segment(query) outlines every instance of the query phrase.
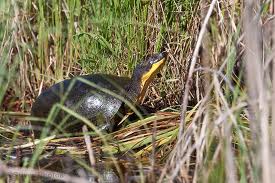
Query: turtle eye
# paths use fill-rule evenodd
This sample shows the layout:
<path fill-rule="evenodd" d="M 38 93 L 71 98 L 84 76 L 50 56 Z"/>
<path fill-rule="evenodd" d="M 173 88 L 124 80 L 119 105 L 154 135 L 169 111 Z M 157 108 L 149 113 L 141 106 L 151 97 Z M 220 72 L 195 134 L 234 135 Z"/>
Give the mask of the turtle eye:
<path fill-rule="evenodd" d="M 150 57 L 149 61 L 150 65 L 152 65 L 160 60 L 159 56 L 158 55 L 154 55 Z"/>
<path fill-rule="evenodd" d="M 151 69 L 153 64 L 149 63 L 151 64 L 146 65 L 148 66 L 146 67 L 147 71 Z"/>
<path fill-rule="evenodd" d="M 153 56 L 149 58 L 149 62 L 151 66 L 154 62 L 155 60 L 155 59 Z"/>

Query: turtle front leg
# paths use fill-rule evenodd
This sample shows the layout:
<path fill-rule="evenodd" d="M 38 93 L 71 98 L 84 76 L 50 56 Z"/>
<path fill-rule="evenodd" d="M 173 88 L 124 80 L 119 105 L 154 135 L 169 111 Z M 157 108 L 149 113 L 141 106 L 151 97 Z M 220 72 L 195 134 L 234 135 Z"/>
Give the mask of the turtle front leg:
<path fill-rule="evenodd" d="M 94 123 L 98 129 L 99 130 L 104 133 L 112 133 L 114 130 L 114 123 L 112 119 L 112 118 L 107 117 L 103 115 L 99 115 L 95 118 L 97 119 L 92 121 L 96 123 Z"/>

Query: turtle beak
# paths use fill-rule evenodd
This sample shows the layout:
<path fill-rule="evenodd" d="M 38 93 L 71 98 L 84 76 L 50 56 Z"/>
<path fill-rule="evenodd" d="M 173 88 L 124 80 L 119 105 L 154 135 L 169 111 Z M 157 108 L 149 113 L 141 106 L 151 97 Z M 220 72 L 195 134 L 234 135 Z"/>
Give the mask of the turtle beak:
<path fill-rule="evenodd" d="M 152 59 L 152 63 L 153 65 L 162 61 L 166 61 L 165 60 L 167 54 L 168 53 L 164 51 L 162 52 L 153 56 L 156 58 L 153 60 Z"/>
<path fill-rule="evenodd" d="M 148 86 L 151 82 L 155 76 L 160 70 L 164 65 L 166 60 L 166 53 L 162 52 L 162 53 L 155 55 L 154 56 L 155 59 L 151 61 L 152 65 L 150 69 L 150 70 L 143 74 L 142 78 L 141 79 L 141 86 L 142 90 L 141 94 L 139 98 L 139 101 L 143 100 L 145 93 L 145 92 L 148 87 Z"/>
<path fill-rule="evenodd" d="M 165 55 L 162 51 L 162 53 L 155 55 L 154 56 L 154 60 L 151 61 L 152 66 L 151 66 L 150 70 L 143 74 L 141 81 L 142 88 L 144 87 L 146 83 L 151 81 L 158 72 L 163 66 L 164 65 L 166 60 L 165 57 L 166 59 L 166 53 Z"/>

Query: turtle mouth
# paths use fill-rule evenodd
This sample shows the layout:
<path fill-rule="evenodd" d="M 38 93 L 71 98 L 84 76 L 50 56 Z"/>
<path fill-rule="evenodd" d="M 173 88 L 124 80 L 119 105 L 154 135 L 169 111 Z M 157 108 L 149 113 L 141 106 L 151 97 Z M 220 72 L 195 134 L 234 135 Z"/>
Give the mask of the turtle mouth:
<path fill-rule="evenodd" d="M 150 60 L 150 65 L 151 63 L 153 67 L 155 63 L 156 64 L 162 61 L 163 59 L 164 61 L 167 53 L 166 52 L 162 52 L 158 54 L 156 54 L 153 56 L 151 62 Z"/>
<path fill-rule="evenodd" d="M 141 82 L 142 88 L 146 85 L 146 83 L 150 82 L 158 72 L 163 66 L 165 62 L 165 58 L 161 58 L 163 59 L 159 60 L 152 65 L 151 69 L 142 76 Z"/>
<path fill-rule="evenodd" d="M 162 52 L 162 53 L 154 55 L 153 59 L 150 62 L 152 65 L 150 69 L 142 75 L 141 82 L 141 88 L 143 89 L 146 84 L 146 83 L 150 83 L 154 77 L 159 71 L 163 66 L 164 65 L 166 60 L 165 57 L 166 56 L 164 52 Z"/>
<path fill-rule="evenodd" d="M 152 60 L 152 65 L 150 69 L 145 73 L 142 75 L 141 82 L 141 93 L 138 100 L 141 101 L 143 100 L 146 90 L 153 79 L 159 71 L 164 65 L 166 60 L 165 58 L 165 54 L 164 53 L 160 53 L 160 54 L 154 56 L 154 58 L 156 59 Z"/>

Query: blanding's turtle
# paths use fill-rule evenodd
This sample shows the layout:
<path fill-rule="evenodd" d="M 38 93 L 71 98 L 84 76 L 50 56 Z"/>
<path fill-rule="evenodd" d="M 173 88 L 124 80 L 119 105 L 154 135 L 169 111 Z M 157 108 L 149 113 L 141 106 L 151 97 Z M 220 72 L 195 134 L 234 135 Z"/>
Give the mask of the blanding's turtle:
<path fill-rule="evenodd" d="M 114 93 L 126 99 L 134 105 L 139 103 L 143 98 L 150 82 L 160 69 L 161 69 L 165 62 L 165 52 L 153 55 L 137 65 L 134 70 L 131 78 L 115 76 L 106 74 L 97 74 L 78 76 L 71 79 L 67 79 L 52 86 L 40 94 L 34 103 L 31 110 L 32 116 L 46 118 L 54 104 L 59 103 L 63 100 L 63 105 L 73 110 L 91 121 L 101 130 L 112 132 L 114 129 L 113 119 L 115 115 L 119 110 L 124 102 L 119 99 L 120 98 L 100 89 L 102 88 Z M 55 121 L 59 120 L 59 124 L 65 116 L 63 112 L 59 112 Z M 89 81 L 97 86 L 96 88 L 88 84 L 81 81 L 76 78 L 81 78 Z M 42 127 L 36 122 L 32 122 L 32 125 Z M 101 123 L 97 122 L 100 117 Z M 68 121 L 72 121 L 70 117 Z"/>

